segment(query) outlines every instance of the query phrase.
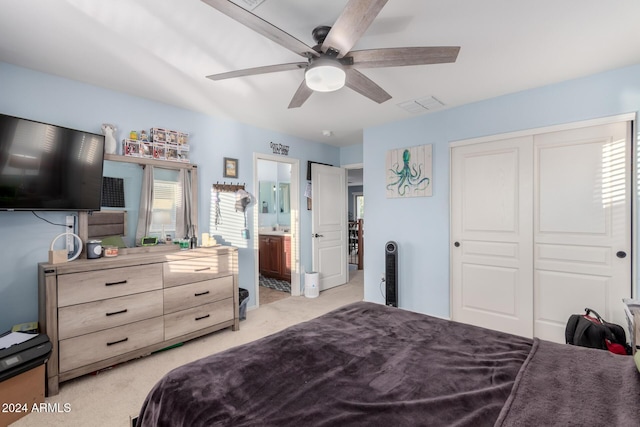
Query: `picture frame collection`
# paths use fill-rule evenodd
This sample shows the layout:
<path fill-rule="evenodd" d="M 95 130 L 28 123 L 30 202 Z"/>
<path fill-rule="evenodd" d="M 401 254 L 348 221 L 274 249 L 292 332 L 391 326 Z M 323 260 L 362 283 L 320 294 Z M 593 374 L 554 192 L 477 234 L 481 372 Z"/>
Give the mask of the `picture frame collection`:
<path fill-rule="evenodd" d="M 182 132 L 160 128 L 151 128 L 149 134 L 144 130 L 139 132 L 135 131 L 130 132 L 129 138 L 123 140 L 122 152 L 124 156 L 149 158 L 189 163 L 189 134 Z"/>

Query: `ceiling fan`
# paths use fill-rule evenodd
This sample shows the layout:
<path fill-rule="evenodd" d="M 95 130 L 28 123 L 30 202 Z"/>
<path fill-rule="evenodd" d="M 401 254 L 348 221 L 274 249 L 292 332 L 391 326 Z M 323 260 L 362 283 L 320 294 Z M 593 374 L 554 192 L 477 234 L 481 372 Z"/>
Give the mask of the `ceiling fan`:
<path fill-rule="evenodd" d="M 386 102 L 392 96 L 356 69 L 390 67 L 456 62 L 460 46 L 433 47 L 408 47 L 375 49 L 351 51 L 351 49 L 369 27 L 388 0 L 349 0 L 345 8 L 332 27 L 324 26 L 316 27 L 311 34 L 318 45 L 311 47 L 259 17 L 228 0 L 201 0 L 205 3 L 251 29 L 303 57 L 306 61 L 258 67 L 210 75 L 206 78 L 217 80 L 282 71 L 305 69 L 305 78 L 292 98 L 288 108 L 298 108 L 307 100 L 314 91 L 331 92 L 345 86 L 378 103 Z"/>

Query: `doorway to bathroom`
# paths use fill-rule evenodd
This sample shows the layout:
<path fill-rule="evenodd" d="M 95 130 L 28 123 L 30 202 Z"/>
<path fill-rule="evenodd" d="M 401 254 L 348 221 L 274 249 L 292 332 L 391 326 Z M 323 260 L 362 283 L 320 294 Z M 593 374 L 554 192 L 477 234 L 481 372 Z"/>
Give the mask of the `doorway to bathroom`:
<path fill-rule="evenodd" d="M 257 153 L 254 156 L 254 184 L 256 199 L 254 217 L 256 261 L 255 293 L 258 306 L 279 300 L 287 297 L 300 295 L 299 242 L 299 160 Z"/>

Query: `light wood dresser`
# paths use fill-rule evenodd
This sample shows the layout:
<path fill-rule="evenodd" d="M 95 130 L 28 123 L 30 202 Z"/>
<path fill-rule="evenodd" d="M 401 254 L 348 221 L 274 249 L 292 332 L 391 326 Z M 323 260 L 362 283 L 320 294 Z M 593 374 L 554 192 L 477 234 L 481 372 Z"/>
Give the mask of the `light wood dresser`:
<path fill-rule="evenodd" d="M 39 293 L 39 319 L 41 331 L 48 335 L 53 345 L 53 351 L 46 365 L 47 377 L 47 396 L 58 394 L 59 383 L 92 372 L 228 327 L 235 331 L 239 328 L 237 247 L 218 246 L 210 248 L 199 248 L 190 250 L 128 254 L 111 258 L 81 259 L 61 264 L 40 263 L 38 267 Z"/>

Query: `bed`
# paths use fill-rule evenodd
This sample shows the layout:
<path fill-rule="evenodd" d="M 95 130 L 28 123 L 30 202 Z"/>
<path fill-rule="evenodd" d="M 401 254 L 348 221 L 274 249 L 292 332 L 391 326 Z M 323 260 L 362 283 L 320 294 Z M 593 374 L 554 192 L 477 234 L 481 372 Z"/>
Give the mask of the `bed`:
<path fill-rule="evenodd" d="M 637 425 L 640 421 L 640 376 L 632 357 L 616 355 L 608 352 L 520 337 L 372 303 L 357 302 L 256 341 L 215 354 L 174 369 L 158 382 L 145 399 L 138 418 L 138 426 L 418 426 Z"/>

